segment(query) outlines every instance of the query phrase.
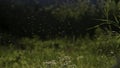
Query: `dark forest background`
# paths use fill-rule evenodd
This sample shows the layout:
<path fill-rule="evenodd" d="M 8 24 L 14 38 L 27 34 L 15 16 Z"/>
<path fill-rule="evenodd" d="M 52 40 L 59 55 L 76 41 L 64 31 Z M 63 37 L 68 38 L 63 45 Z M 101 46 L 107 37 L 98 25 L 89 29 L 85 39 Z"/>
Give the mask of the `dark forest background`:
<path fill-rule="evenodd" d="M 18 37 L 30 37 L 34 35 L 37 35 L 44 39 L 45 38 L 66 37 L 64 36 L 73 37 L 77 37 L 81 35 L 83 36 L 87 34 L 92 35 L 94 35 L 94 30 L 97 28 L 89 29 L 89 28 L 93 27 L 102 23 L 104 23 L 98 20 L 96 19 L 106 19 L 106 17 L 104 14 L 104 9 L 106 8 L 105 4 L 106 4 L 104 0 L 99 1 L 93 4 L 90 2 L 86 0 L 79 0 L 73 3 L 74 2 L 58 2 L 62 4 L 54 4 L 44 5 L 44 6 L 37 3 L 31 4 L 32 3 L 26 4 L 16 4 L 13 0 L 13 2 L 8 1 L 1 1 L 0 4 L 0 33 L 10 34 L 10 35 Z M 114 21 L 114 15 L 119 15 L 119 9 L 116 9 L 120 7 L 118 5 L 120 4 L 117 0 L 115 1 L 117 2 L 113 1 L 110 3 L 111 5 L 109 8 L 109 16 L 108 14 L 109 19 Z M 112 30 L 114 30 L 119 32 L 119 29 L 116 27 L 112 25 Z M 109 25 L 105 24 L 100 26 L 100 28 L 101 26 L 104 30 Z M 105 28 L 103 28 L 104 26 Z"/>

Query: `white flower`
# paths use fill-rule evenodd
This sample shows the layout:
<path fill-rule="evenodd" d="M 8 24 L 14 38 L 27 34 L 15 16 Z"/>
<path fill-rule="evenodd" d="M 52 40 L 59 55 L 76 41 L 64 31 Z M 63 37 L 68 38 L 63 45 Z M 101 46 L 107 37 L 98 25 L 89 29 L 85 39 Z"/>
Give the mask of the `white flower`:
<path fill-rule="evenodd" d="M 53 61 L 49 61 L 43 62 L 43 64 L 48 65 L 56 65 L 57 64 L 55 60 L 51 60 Z"/>

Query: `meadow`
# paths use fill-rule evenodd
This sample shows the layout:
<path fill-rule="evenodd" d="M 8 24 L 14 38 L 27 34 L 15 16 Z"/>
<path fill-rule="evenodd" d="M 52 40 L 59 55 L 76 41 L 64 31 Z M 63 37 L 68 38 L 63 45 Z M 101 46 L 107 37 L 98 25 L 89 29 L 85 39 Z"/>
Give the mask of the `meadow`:
<path fill-rule="evenodd" d="M 39 5 L 35 5 L 31 7 L 27 5 L 19 5 L 8 3 L 1 3 L 0 6 L 1 10 L 0 15 L 1 20 L 0 21 L 0 68 L 120 68 L 120 30 L 120 1 L 116 2 L 112 0 L 108 0 L 105 2 L 103 2 L 104 0 L 96 4 L 91 4 L 87 1 L 78 0 L 78 2 L 74 4 L 62 3 L 64 4 L 55 6 L 51 5 L 47 6 L 41 8 Z"/>
<path fill-rule="evenodd" d="M 111 68 L 117 64 L 117 60 L 120 59 L 116 57 L 119 57 L 120 49 L 120 35 L 111 36 L 107 35 L 100 35 L 98 36 L 92 40 L 91 39 L 87 37 L 83 39 L 84 38 L 79 38 L 75 40 L 73 39 L 64 38 L 64 39 L 57 38 L 53 40 L 49 40 L 43 41 L 38 38 L 39 37 L 29 38 L 23 38 L 20 40 L 15 44 L 9 44 L 8 47 L 4 46 L 0 46 L 0 67 L 3 68 Z M 115 67 L 118 68 L 120 67 Z M 19 44 L 19 48 L 18 46 Z"/>

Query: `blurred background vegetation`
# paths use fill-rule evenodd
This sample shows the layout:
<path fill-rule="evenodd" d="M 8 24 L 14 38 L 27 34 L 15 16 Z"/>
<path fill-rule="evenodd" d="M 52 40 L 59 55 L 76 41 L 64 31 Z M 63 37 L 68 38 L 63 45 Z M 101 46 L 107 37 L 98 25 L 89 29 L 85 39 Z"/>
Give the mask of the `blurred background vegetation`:
<path fill-rule="evenodd" d="M 7 1 L 0 2 L 0 24 L 0 37 L 6 39 L 3 37 L 10 38 L 8 37 L 12 38 L 31 37 L 35 35 L 37 35 L 42 39 L 52 39 L 57 37 L 61 37 L 61 38 L 65 37 L 72 38 L 74 37 L 75 38 L 82 36 L 83 37 L 87 35 L 91 37 L 91 38 L 94 37 L 96 29 L 99 28 L 104 30 L 104 32 L 113 31 L 119 33 L 120 25 L 119 27 L 120 15 L 120 4 L 119 0 L 106 0 L 108 1 L 100 0 L 96 0 L 96 3 L 94 3 L 89 0 L 78 0 L 74 2 L 63 2 L 60 4 L 52 4 L 44 6 L 35 3 L 31 5 L 25 4 L 18 4 L 11 2 L 5 2 Z"/>

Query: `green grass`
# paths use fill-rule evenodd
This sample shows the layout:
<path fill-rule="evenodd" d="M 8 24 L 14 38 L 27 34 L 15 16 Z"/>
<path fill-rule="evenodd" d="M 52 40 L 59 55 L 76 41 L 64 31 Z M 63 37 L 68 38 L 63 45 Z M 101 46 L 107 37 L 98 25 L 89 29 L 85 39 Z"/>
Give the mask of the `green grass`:
<path fill-rule="evenodd" d="M 7 47 L 1 45 L 0 48 L 0 67 L 3 68 L 110 68 L 116 64 L 116 58 L 115 58 L 120 52 L 120 42 L 119 35 L 114 36 L 104 35 L 100 35 L 93 39 L 91 41 L 91 39 L 87 37 L 85 38 L 79 38 L 76 40 L 72 40 L 64 38 L 65 39 L 59 39 L 49 40 L 43 41 L 36 38 L 23 38 L 20 40 L 15 44 L 9 44 L 11 45 Z"/>
<path fill-rule="evenodd" d="M 92 28 L 98 28 L 98 27 L 102 25 L 106 24 L 110 27 L 108 27 L 109 31 L 107 29 L 106 32 L 105 32 L 100 29 L 97 29 L 95 37 L 93 38 L 92 39 L 87 36 L 83 38 L 82 37 L 76 38 L 78 39 L 62 38 L 63 39 L 58 38 L 44 41 L 39 39 L 37 36 L 33 38 L 25 38 L 17 39 L 17 42 L 15 39 L 11 40 L 14 42 L 12 43 L 8 42 L 10 44 L 6 44 L 9 39 L 13 38 L 4 34 L 3 35 L 2 39 L 6 42 L 3 43 L 5 44 L 7 45 L 0 45 L 0 68 L 111 68 L 116 64 L 117 64 L 116 60 L 118 59 L 120 52 L 120 35 L 116 33 L 116 34 L 111 33 L 112 29 L 111 28 L 112 26 L 110 25 L 113 25 L 118 28 L 120 28 L 119 25 L 119 20 L 120 16 L 118 10 L 119 12 L 119 5 L 120 2 L 117 4 L 113 1 L 108 0 L 111 2 L 107 2 L 106 1 L 105 6 L 101 6 L 101 9 L 98 11 L 103 10 L 99 13 L 103 16 L 99 18 L 101 19 L 96 19 L 102 24 L 99 24 Z M 79 4 L 79 3 L 75 6 L 71 7 L 71 5 L 64 5 L 57 8 L 50 12 L 51 13 L 50 16 L 52 15 L 61 22 L 61 21 L 65 21 L 63 22 L 62 22 L 66 30 L 65 22 L 68 22 L 63 20 L 68 20 L 69 23 L 69 18 L 74 20 L 72 21 L 75 21 L 71 23 L 73 23 L 78 20 L 85 16 L 87 17 L 87 19 L 91 17 L 92 16 L 88 17 L 87 16 L 92 15 L 94 16 L 95 13 L 95 17 L 100 15 L 95 12 L 97 11 L 96 10 L 94 6 L 93 7 L 88 5 L 86 1 L 84 2 L 83 0 L 83 2 Z M 50 8 L 46 8 L 45 11 L 50 11 L 51 7 Z M 47 18 L 44 18 L 45 22 L 46 22 Z M 34 30 L 36 30 L 35 27 L 36 26 L 33 26 Z M 88 11 L 90 9 L 95 9 L 92 11 L 93 10 Z M 113 16 L 112 20 L 111 17 L 111 16 Z M 74 7 L 78 6 L 77 8 Z M 88 25 L 84 26 L 85 27 Z M 14 40 L 16 41 L 15 43 Z M 87 11 L 87 15 L 86 14 Z"/>

